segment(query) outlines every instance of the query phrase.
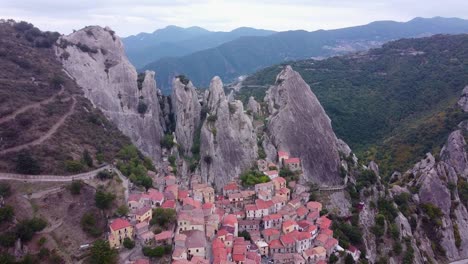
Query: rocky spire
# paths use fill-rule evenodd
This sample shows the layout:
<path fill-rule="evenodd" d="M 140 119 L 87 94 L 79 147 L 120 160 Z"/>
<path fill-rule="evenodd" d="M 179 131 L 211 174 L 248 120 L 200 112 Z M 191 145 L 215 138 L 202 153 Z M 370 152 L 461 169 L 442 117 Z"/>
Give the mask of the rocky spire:
<path fill-rule="evenodd" d="M 234 101 L 229 103 L 224 93 L 222 81 L 219 77 L 214 77 L 211 82 L 206 101 L 208 113 L 201 130 L 201 156 L 200 169 L 202 177 L 209 183 L 214 183 L 215 187 L 219 190 L 227 183 L 252 166 L 257 158 L 257 147 L 256 136 L 254 132 L 252 122 L 248 116 L 244 113 L 243 104 L 239 101 Z"/>
<path fill-rule="evenodd" d="M 172 102 L 173 112 L 175 120 L 175 135 L 178 143 L 184 151 L 184 155 L 190 155 L 193 143 L 194 135 L 200 124 L 200 114 L 201 108 L 195 88 L 189 80 L 181 80 L 181 76 L 173 79 L 171 100 Z"/>
<path fill-rule="evenodd" d="M 276 85 L 272 86 L 267 92 L 265 100 L 268 104 L 270 115 L 270 119 L 268 125 L 268 131 L 271 140 L 278 150 L 289 151 L 292 156 L 301 158 L 304 175 L 304 180 L 311 181 L 324 185 L 332 185 L 341 184 L 342 180 L 339 174 L 340 159 L 338 154 L 337 139 L 332 129 L 331 122 L 318 100 L 309 87 L 297 72 L 293 71 L 291 67 L 287 66 L 277 75 Z"/>
<path fill-rule="evenodd" d="M 160 161 L 160 141 L 164 132 L 160 122 L 160 107 L 157 94 L 156 83 L 154 79 L 154 72 L 150 71 L 141 74 L 137 74 L 135 67 L 128 61 L 120 38 L 110 29 L 97 26 L 90 26 L 59 39 L 56 52 L 68 74 L 70 74 L 82 88 L 86 97 L 108 117 L 124 134 L 128 136 L 137 147 L 145 154 L 149 156 L 155 161 Z"/>

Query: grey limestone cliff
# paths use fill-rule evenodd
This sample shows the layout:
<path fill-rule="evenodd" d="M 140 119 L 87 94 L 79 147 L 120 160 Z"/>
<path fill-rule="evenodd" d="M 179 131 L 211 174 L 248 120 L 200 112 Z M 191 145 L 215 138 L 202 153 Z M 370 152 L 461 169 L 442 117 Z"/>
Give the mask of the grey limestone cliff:
<path fill-rule="evenodd" d="M 268 133 L 272 142 L 278 150 L 288 151 L 293 156 L 301 158 L 304 175 L 304 180 L 312 181 L 324 185 L 334 185 L 342 183 L 342 179 L 339 175 L 340 160 L 338 151 L 337 140 L 332 128 L 331 121 L 316 97 L 300 75 L 288 65 L 277 77 L 276 85 L 272 86 L 267 92 L 265 100 L 268 104 L 270 115 L 270 119 L 268 123 Z"/>
<path fill-rule="evenodd" d="M 177 141 L 184 153 L 186 155 L 190 154 L 195 134 L 200 125 L 200 116 L 201 106 L 198 100 L 198 97 L 194 87 L 191 82 L 183 83 L 180 76 L 173 80 L 173 89 L 171 98 L 172 104 L 172 109 L 175 121 L 175 135 Z"/>
<path fill-rule="evenodd" d="M 218 191 L 225 184 L 241 174 L 244 171 L 252 167 L 257 157 L 257 142 L 251 119 L 245 114 L 242 103 L 239 101 L 228 102 L 224 92 L 222 82 L 219 77 L 214 77 L 211 82 L 209 90 L 206 94 L 205 102 L 208 113 L 201 130 L 201 146 L 200 157 L 201 155 L 200 169 L 202 177 L 209 183 L 213 183 Z"/>
<path fill-rule="evenodd" d="M 155 161 L 160 160 L 160 141 L 163 134 L 163 129 L 161 123 L 161 111 L 157 94 L 154 72 L 148 71 L 139 75 L 134 66 L 130 64 L 125 54 L 122 42 L 111 29 L 94 26 L 90 26 L 63 37 L 58 42 L 56 52 L 68 74 L 70 74 L 82 88 L 85 96 L 109 118 L 124 134 L 128 136 L 137 147 L 145 154 L 151 157 Z"/>

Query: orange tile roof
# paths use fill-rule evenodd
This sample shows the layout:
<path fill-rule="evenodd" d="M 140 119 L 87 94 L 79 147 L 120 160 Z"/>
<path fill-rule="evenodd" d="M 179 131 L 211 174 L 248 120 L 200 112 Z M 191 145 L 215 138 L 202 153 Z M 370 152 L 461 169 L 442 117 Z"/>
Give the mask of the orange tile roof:
<path fill-rule="evenodd" d="M 300 217 L 305 216 L 308 212 L 307 208 L 306 208 L 303 206 L 299 207 L 296 211 L 298 216 Z"/>
<path fill-rule="evenodd" d="M 117 218 L 111 223 L 110 228 L 114 231 L 122 229 L 128 227 L 132 226 L 131 225 L 127 220 L 121 218 Z"/>
<path fill-rule="evenodd" d="M 277 229 L 271 228 L 269 228 L 262 231 L 263 236 L 270 236 L 277 235 L 281 232 Z"/>
<path fill-rule="evenodd" d="M 173 232 L 171 231 L 164 231 L 160 233 L 155 235 L 155 241 L 167 240 L 172 238 L 173 234 Z"/>
<path fill-rule="evenodd" d="M 273 202 L 271 200 L 267 201 L 260 199 L 258 199 L 255 201 L 257 208 L 262 210 L 264 209 L 268 209 L 272 207 L 273 206 Z"/>
<path fill-rule="evenodd" d="M 290 233 L 282 235 L 280 238 L 281 241 L 285 246 L 289 244 L 293 244 L 295 243 L 297 234 L 296 231 Z"/>
<path fill-rule="evenodd" d="M 227 184 L 222 188 L 226 191 L 227 190 L 238 190 L 239 188 L 237 184 L 238 183 L 232 182 Z"/>
<path fill-rule="evenodd" d="M 175 201 L 173 200 L 166 200 L 166 202 L 165 200 L 161 206 L 162 208 L 166 208 L 166 209 L 170 208 L 175 209 L 176 205 L 175 206 Z"/>
<path fill-rule="evenodd" d="M 337 244 L 338 246 L 338 240 L 334 238 L 329 238 L 325 244 L 324 246 L 326 250 L 327 249 L 328 250 L 336 246 Z"/>
<path fill-rule="evenodd" d="M 322 204 L 319 202 L 313 201 L 311 201 L 307 203 L 307 208 L 312 211 L 318 211 L 322 208 Z"/>
<path fill-rule="evenodd" d="M 283 217 L 279 214 L 269 214 L 271 215 L 267 215 L 263 217 L 263 221 L 277 220 L 282 218 Z"/>
<path fill-rule="evenodd" d="M 297 225 L 296 221 L 290 219 L 285 221 L 284 221 L 282 225 L 284 227 L 282 228 L 287 228 L 293 225 Z"/>

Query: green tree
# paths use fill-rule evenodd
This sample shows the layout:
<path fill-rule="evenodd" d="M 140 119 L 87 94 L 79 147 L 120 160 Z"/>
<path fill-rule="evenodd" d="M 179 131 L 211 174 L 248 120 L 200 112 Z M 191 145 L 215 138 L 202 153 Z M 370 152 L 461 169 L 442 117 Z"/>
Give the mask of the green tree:
<path fill-rule="evenodd" d="M 112 264 L 117 263 L 118 259 L 118 254 L 116 250 L 110 247 L 109 243 L 106 241 L 102 240 L 98 240 L 93 243 L 93 244 L 91 248 L 91 252 L 90 261 L 93 264 Z"/>
<path fill-rule="evenodd" d="M 122 205 L 117 208 L 116 213 L 119 216 L 124 216 L 128 215 L 129 211 L 129 209 L 127 205 Z"/>
<path fill-rule="evenodd" d="M 82 230 L 94 237 L 97 237 L 101 235 L 102 234 L 102 230 L 97 226 L 97 222 L 96 217 L 92 212 L 86 212 L 82 217 L 80 222 Z"/>
<path fill-rule="evenodd" d="M 239 237 L 244 237 L 245 240 L 249 240 L 250 242 L 251 238 L 250 233 L 248 231 L 244 230 L 241 232 L 239 232 Z"/>
<path fill-rule="evenodd" d="M 16 172 L 23 174 L 30 174 L 35 175 L 40 173 L 41 171 L 39 164 L 31 155 L 29 152 L 22 152 L 17 156 L 16 165 Z"/>
<path fill-rule="evenodd" d="M 351 254 L 347 254 L 345 258 L 345 262 L 343 263 L 348 264 L 353 264 L 355 263 L 354 259 Z"/>
<path fill-rule="evenodd" d="M 81 189 L 83 185 L 83 182 L 81 180 L 75 181 L 75 180 L 70 184 L 69 188 L 72 195 L 79 195 L 81 193 Z"/>
<path fill-rule="evenodd" d="M 66 161 L 65 162 L 65 169 L 69 172 L 73 173 L 77 173 L 82 171 L 84 167 L 82 163 L 79 161 L 72 160 L 68 160 Z"/>
<path fill-rule="evenodd" d="M 1 207 L 0 210 L 0 223 L 7 221 L 11 221 L 13 219 L 14 215 L 14 208 L 8 205 L 7 206 Z"/>
<path fill-rule="evenodd" d="M 109 193 L 99 189 L 96 193 L 95 196 L 95 203 L 98 208 L 105 210 L 110 208 L 115 198 L 115 195 L 111 193 Z"/>
<path fill-rule="evenodd" d="M 125 248 L 130 249 L 134 248 L 135 246 L 135 242 L 129 238 L 127 236 L 125 239 L 124 237 L 123 245 Z"/>
<path fill-rule="evenodd" d="M 0 246 L 7 248 L 9 247 L 13 247 L 15 243 L 16 239 L 16 235 L 14 232 L 8 231 L 7 232 L 0 234 Z M 2 263 L 1 260 L 0 263 Z"/>
<path fill-rule="evenodd" d="M 93 160 L 88 150 L 86 150 L 88 149 L 84 150 L 83 155 L 83 160 L 84 164 L 86 164 L 89 168 L 93 167 Z"/>
<path fill-rule="evenodd" d="M 35 233 L 40 231 L 44 229 L 47 225 L 46 221 L 40 218 L 31 218 L 33 219 L 24 220 L 18 223 L 15 228 L 16 236 L 21 239 L 21 241 L 25 242 L 30 241 Z"/>
<path fill-rule="evenodd" d="M 174 209 L 166 208 L 168 209 L 162 208 L 157 208 L 153 210 L 153 216 L 151 222 L 150 220 L 150 225 L 154 225 L 157 224 L 162 227 L 166 228 L 169 224 L 175 222 L 176 220 L 176 213 Z"/>
<path fill-rule="evenodd" d="M 0 185 L 0 196 L 1 196 L 5 198 L 9 197 L 11 194 L 11 188 L 10 184 L 5 182 L 1 182 Z"/>

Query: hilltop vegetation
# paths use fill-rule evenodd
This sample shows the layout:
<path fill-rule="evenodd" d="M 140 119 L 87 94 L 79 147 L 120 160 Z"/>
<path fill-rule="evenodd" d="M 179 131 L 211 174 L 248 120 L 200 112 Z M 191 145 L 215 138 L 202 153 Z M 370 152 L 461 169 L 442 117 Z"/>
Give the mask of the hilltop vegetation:
<path fill-rule="evenodd" d="M 468 84 L 468 35 L 438 35 L 429 38 L 415 39 L 404 39 L 386 44 L 381 48 L 364 53 L 340 57 L 335 57 L 320 61 L 306 60 L 291 63 L 292 67 L 299 72 L 317 96 L 332 120 L 334 131 L 363 157 L 376 159 L 386 175 L 395 169 L 400 170 L 406 169 L 428 151 L 437 151 L 445 140 L 448 134 L 458 123 L 466 118 L 466 114 L 454 107 L 464 86 Z M 282 65 L 267 68 L 247 78 L 238 96 L 245 101 L 251 95 L 262 101 L 268 85 L 273 84 Z"/>

